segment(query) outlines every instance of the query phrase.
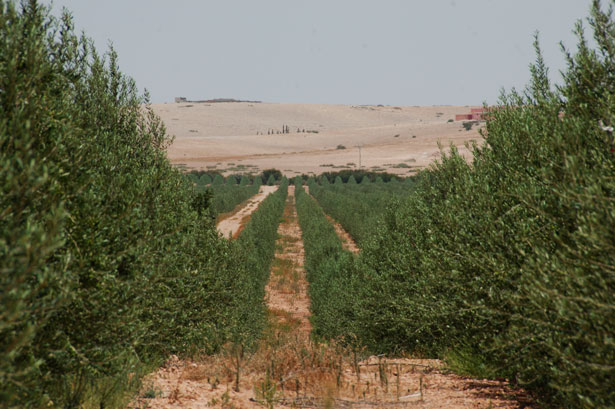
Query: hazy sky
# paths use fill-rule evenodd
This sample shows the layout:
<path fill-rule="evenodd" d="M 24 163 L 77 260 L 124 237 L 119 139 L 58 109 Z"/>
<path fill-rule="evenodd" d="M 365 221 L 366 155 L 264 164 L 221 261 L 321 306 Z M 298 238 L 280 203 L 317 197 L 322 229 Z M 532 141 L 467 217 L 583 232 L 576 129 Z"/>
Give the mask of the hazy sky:
<path fill-rule="evenodd" d="M 140 89 L 148 88 L 155 103 L 172 101 L 176 95 L 191 99 L 230 98 L 283 102 L 351 104 L 435 105 L 443 104 L 464 105 L 496 102 L 501 88 L 524 87 L 529 77 L 528 64 L 533 61 L 532 34 L 540 30 L 542 47 L 553 78 L 558 81 L 564 62 L 558 43 L 562 41 L 572 49 L 577 44 L 572 32 L 575 21 L 589 14 L 590 0 L 127 0 L 53 0 L 55 15 L 65 6 L 73 13 L 77 29 L 85 31 L 101 52 L 111 40 L 118 53 L 121 70 L 134 78 Z"/>

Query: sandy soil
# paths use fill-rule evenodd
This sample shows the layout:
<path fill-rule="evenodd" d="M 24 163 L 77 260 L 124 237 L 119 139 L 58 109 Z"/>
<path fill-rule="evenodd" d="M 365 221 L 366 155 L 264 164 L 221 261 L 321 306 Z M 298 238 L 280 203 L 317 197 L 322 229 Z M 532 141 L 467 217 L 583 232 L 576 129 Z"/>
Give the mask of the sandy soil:
<path fill-rule="evenodd" d="M 245 202 L 238 205 L 236 209 L 221 218 L 218 223 L 217 226 L 218 231 L 225 237 L 229 237 L 236 238 L 239 234 L 249 219 L 250 215 L 257 209 L 259 204 L 270 194 L 277 190 L 278 186 L 271 186 L 263 185 L 260 188 L 258 193 Z"/>
<path fill-rule="evenodd" d="M 308 338 L 312 327 L 309 320 L 310 314 L 310 304 L 308 294 L 308 284 L 305 278 L 304 260 L 305 256 L 301 234 L 301 230 L 298 224 L 295 202 L 295 186 L 291 185 L 288 188 L 288 195 L 283 220 L 278 229 L 278 238 L 274 264 L 271 273 L 270 280 L 266 288 L 266 302 L 270 312 L 276 316 L 278 324 L 293 326 L 295 331 L 304 339 Z"/>
<path fill-rule="evenodd" d="M 128 408 L 141 409 L 210 408 L 233 409 L 272 408 L 282 406 L 293 408 L 382 408 L 389 407 L 452 408 L 525 408 L 523 392 L 510 389 L 506 382 L 471 379 L 448 373 L 441 361 L 426 359 L 371 357 L 361 360 L 362 351 L 345 348 L 332 341 L 324 343 L 316 342 L 310 338 L 308 285 L 305 279 L 303 244 L 296 214 L 293 191 L 291 185 L 276 245 L 276 255 L 267 289 L 270 326 L 258 349 L 252 353 L 244 353 L 231 344 L 217 355 L 201 357 L 192 361 L 172 356 L 164 366 L 146 378 L 141 395 Z"/>
<path fill-rule="evenodd" d="M 301 104 L 242 103 L 175 103 L 154 105 L 153 109 L 164 121 L 170 134 L 175 136 L 175 140 L 168 150 L 169 157 L 173 163 L 196 169 L 215 169 L 226 174 L 277 168 L 288 176 L 305 173 L 319 174 L 326 171 L 360 167 L 371 170 L 383 169 L 401 175 L 409 175 L 428 165 L 440 155 L 438 142 L 446 149 L 452 142 L 465 155 L 470 156 L 463 144 L 471 140 L 481 141 L 476 126 L 469 131 L 464 130 L 461 122 L 449 122 L 457 114 L 470 112 L 470 106 L 397 107 L 389 106 L 358 106 Z M 277 134 L 286 124 L 291 131 L 287 134 Z M 269 130 L 274 130 L 274 135 L 266 135 Z"/>

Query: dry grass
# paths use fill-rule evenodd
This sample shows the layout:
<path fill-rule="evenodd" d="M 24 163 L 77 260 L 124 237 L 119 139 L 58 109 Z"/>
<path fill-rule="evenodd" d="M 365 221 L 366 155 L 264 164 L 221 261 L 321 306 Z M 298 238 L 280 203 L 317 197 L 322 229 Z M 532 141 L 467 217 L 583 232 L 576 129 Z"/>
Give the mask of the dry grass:
<path fill-rule="evenodd" d="M 358 362 L 361 351 L 354 351 L 335 342 L 317 342 L 296 332 L 297 322 L 292 327 L 286 324 L 292 319 L 285 311 L 270 311 L 270 329 L 267 336 L 254 353 L 242 355 L 240 365 L 239 391 L 251 392 L 263 406 L 278 405 L 320 407 L 352 406 L 356 404 L 371 406 L 388 406 L 410 401 L 421 401 L 426 385 L 423 377 L 439 369 L 435 361 L 413 362 L 407 359 L 392 360 L 375 357 Z M 218 391 L 217 395 L 232 388 L 237 380 L 237 356 L 230 344 L 221 355 L 203 357 L 198 364 L 185 370 L 181 379 L 208 383 L 212 392 Z M 217 403 L 222 402 L 218 396 Z M 219 388 L 220 383 L 226 386 Z"/>

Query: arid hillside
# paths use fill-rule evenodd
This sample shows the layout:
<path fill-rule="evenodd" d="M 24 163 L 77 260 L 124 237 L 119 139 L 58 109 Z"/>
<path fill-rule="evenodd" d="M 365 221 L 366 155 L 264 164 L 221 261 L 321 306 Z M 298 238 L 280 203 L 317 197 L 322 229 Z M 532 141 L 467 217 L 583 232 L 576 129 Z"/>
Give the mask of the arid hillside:
<path fill-rule="evenodd" d="M 176 137 L 169 150 L 169 157 L 173 163 L 196 169 L 215 169 L 225 173 L 256 171 L 268 168 L 278 168 L 287 176 L 305 173 L 317 174 L 334 169 L 362 167 L 369 170 L 384 170 L 402 175 L 408 175 L 426 166 L 439 156 L 438 142 L 445 148 L 452 143 L 467 154 L 464 142 L 481 139 L 475 125 L 468 132 L 460 121 L 454 121 L 455 114 L 469 113 L 471 106 L 442 106 L 420 107 L 325 105 L 307 104 L 239 103 L 189 103 L 154 104 L 153 109 L 164 121 L 170 134 Z"/>

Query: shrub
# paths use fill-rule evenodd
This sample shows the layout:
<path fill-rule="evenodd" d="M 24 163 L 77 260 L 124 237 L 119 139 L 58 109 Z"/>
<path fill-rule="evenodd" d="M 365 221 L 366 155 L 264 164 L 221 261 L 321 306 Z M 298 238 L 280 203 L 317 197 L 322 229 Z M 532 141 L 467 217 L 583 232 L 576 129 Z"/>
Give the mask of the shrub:
<path fill-rule="evenodd" d="M 273 175 L 273 185 L 276 182 L 281 180 L 283 176 L 280 170 L 274 169 L 267 169 L 262 172 L 261 176 L 262 180 L 267 181 L 268 185 L 271 178 Z"/>
<path fill-rule="evenodd" d="M 475 125 L 479 123 L 478 121 L 464 121 L 462 124 L 462 125 L 466 131 L 470 131 L 472 129 L 473 125 Z"/>

